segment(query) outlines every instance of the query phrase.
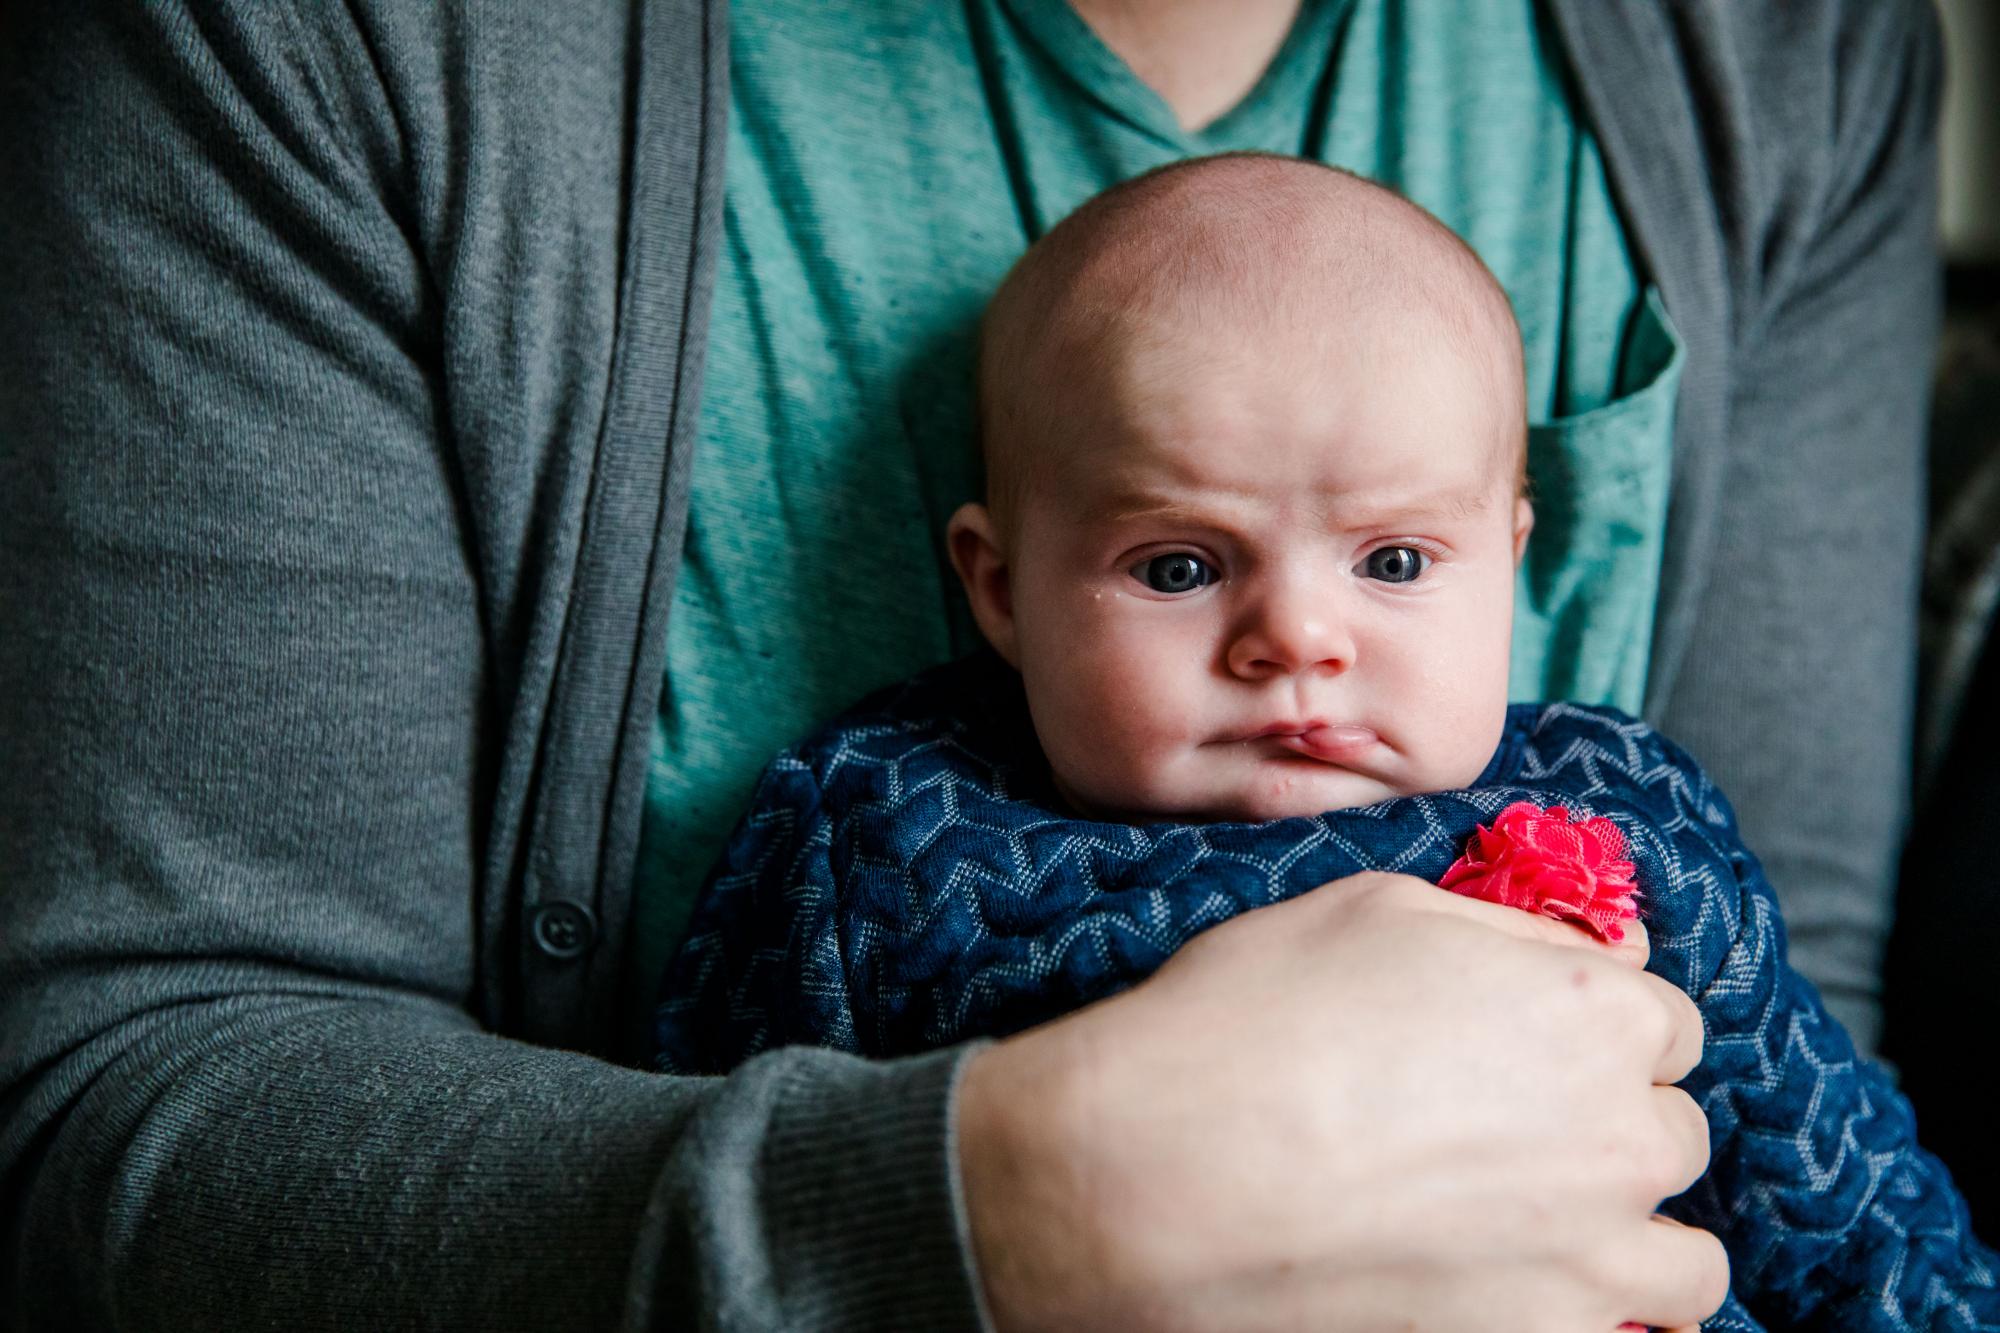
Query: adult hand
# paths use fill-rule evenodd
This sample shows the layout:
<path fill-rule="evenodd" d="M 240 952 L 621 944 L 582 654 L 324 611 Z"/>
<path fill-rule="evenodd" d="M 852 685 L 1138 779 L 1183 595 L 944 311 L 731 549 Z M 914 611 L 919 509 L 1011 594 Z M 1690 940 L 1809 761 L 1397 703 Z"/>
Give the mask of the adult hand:
<path fill-rule="evenodd" d="M 1650 959 L 1650 936 L 1642 921 L 1636 919 L 1624 923 L 1623 938 L 1615 943 L 1601 940 L 1587 928 L 1570 923 L 1581 938 L 1560 942 L 1578 943 L 1598 947 L 1611 956 L 1637 969 L 1643 970 Z M 1691 1324 L 1661 1331 L 1664 1333 L 1700 1333 L 1700 1325 Z M 1644 1330 L 1645 1325 L 1629 1321 L 1620 1325 L 1620 1329 Z M 1676 1225 L 1671 1219 L 1661 1217 L 1660 1221 Z"/>
<path fill-rule="evenodd" d="M 1706 1169 L 1706 1120 L 1674 1083 L 1700 1058 L 1701 1019 L 1688 997 L 1568 926 L 1448 893 L 1408 876 L 1366 873 L 1241 917 L 1201 934 L 1140 987 L 980 1052 L 968 1065 L 958 1097 L 959 1152 L 975 1253 L 990 1310 L 1000 1330 L 1105 1328 L 1195 1331 L 1316 1327 L 1606 1333 L 1626 1319 L 1674 1328 L 1715 1311 L 1727 1292 L 1727 1258 L 1713 1236 L 1657 1218 L 1652 1210 Z"/>

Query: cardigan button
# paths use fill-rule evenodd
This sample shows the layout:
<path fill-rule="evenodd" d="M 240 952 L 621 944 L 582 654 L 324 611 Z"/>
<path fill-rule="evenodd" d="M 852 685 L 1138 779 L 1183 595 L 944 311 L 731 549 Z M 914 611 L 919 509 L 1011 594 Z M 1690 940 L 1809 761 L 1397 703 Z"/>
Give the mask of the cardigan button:
<path fill-rule="evenodd" d="M 573 959 L 588 951 L 594 941 L 596 927 L 593 914 L 581 904 L 573 901 L 558 899 L 540 904 L 533 909 L 529 919 L 530 934 L 535 946 L 544 954 L 559 961 Z"/>

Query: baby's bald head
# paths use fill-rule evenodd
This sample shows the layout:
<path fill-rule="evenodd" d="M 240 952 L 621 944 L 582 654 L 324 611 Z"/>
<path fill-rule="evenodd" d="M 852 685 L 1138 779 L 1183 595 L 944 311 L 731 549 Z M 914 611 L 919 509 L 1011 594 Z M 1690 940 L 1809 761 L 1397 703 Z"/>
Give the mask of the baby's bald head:
<path fill-rule="evenodd" d="M 1526 431 L 1520 338 L 1505 295 L 1470 250 L 1420 208 L 1349 174 L 1287 158 L 1236 156 L 1175 165 L 1106 192 L 1052 230 L 1015 266 L 989 307 L 980 352 L 980 417 L 988 469 L 988 503 L 960 506 L 945 541 L 982 635 L 1021 675 L 1052 783 L 1072 808 L 1097 817 L 1266 820 L 1467 785 L 1489 761 L 1505 721 L 1515 587 L 1533 516 L 1519 486 Z"/>
<path fill-rule="evenodd" d="M 1135 357 L 1156 377 L 1236 351 L 1256 357 L 1276 339 L 1351 357 L 1356 341 L 1394 344 L 1393 354 L 1422 354 L 1425 346 L 1478 363 L 1500 422 L 1494 466 L 1510 471 L 1517 492 L 1525 480 L 1525 408 L 1521 338 L 1505 293 L 1471 248 L 1423 209 L 1382 187 L 1334 167 L 1272 155 L 1235 154 L 1176 163 L 1123 183 L 1090 200 L 1040 239 L 1011 270 L 987 310 L 981 329 L 978 403 L 990 505 L 1002 530 L 1010 528 L 1028 482 L 1058 449 L 1082 446 L 1065 432 L 1077 391 L 1133 377 Z"/>

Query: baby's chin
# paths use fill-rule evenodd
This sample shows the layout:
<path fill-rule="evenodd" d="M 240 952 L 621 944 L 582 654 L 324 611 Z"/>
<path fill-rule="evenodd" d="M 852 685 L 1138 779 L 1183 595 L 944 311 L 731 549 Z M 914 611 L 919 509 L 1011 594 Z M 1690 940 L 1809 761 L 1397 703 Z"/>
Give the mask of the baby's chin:
<path fill-rule="evenodd" d="M 1315 817 L 1328 812 L 1366 807 L 1410 793 L 1377 778 L 1340 769 L 1313 775 L 1309 779 L 1250 785 L 1247 789 L 1220 794 L 1201 811 L 1182 817 L 1204 821 L 1267 822 L 1296 817 Z"/>
<path fill-rule="evenodd" d="M 1124 799 L 1094 800 L 1059 779 L 1056 784 L 1073 808 L 1092 818 L 1131 823 L 1177 822 L 1196 823 L 1225 822 L 1265 823 L 1295 817 L 1314 817 L 1333 811 L 1362 808 L 1413 792 L 1377 777 L 1308 760 L 1294 760 L 1270 765 L 1272 771 L 1240 776 L 1207 789 L 1146 789 L 1135 783 Z"/>

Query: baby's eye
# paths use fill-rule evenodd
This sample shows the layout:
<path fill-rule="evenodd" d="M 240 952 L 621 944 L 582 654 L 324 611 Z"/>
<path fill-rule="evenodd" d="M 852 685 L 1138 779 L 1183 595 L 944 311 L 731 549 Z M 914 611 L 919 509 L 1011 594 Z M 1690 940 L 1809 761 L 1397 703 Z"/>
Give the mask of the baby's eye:
<path fill-rule="evenodd" d="M 1363 562 L 1364 577 L 1394 584 L 1406 583 L 1415 580 L 1431 562 L 1431 557 L 1416 548 L 1405 546 L 1390 546 L 1375 550 Z"/>
<path fill-rule="evenodd" d="M 1213 582 L 1216 576 L 1212 567 L 1198 557 L 1183 551 L 1155 556 L 1132 567 L 1129 573 L 1156 592 L 1170 594 L 1188 592 Z"/>

